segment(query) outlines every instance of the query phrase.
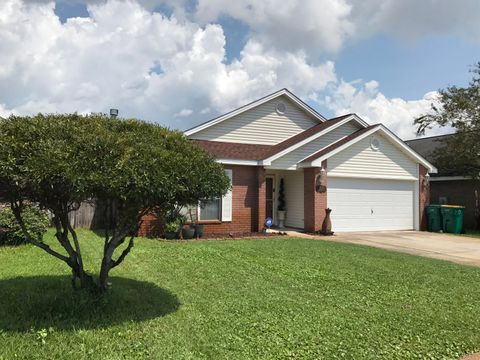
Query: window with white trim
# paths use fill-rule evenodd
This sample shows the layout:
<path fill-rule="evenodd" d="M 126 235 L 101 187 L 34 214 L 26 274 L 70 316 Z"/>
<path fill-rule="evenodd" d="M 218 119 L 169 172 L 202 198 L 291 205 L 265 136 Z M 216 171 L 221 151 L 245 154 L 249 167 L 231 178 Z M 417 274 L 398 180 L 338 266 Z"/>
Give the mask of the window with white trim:
<path fill-rule="evenodd" d="M 222 199 L 218 198 L 217 199 L 207 200 L 200 201 L 199 208 L 199 215 L 198 219 L 201 221 L 216 220 L 221 220 L 221 200 Z"/>
<path fill-rule="evenodd" d="M 198 205 L 193 205 L 182 208 L 182 214 L 186 216 L 187 220 L 196 221 L 232 221 L 232 190 L 230 189 L 222 198 L 218 198 L 205 200 L 201 200 Z M 231 169 L 224 169 L 231 182 L 233 174 Z"/>

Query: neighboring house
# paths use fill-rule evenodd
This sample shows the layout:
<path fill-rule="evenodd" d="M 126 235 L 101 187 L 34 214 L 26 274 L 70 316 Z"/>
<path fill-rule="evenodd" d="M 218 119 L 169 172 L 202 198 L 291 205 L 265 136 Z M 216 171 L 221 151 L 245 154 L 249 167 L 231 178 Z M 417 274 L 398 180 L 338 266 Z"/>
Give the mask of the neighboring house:
<path fill-rule="evenodd" d="M 459 173 L 453 174 L 447 174 L 439 167 L 439 172 L 430 178 L 430 202 L 434 204 L 449 204 L 465 206 L 465 227 L 468 229 L 474 229 L 478 228 L 480 224 L 478 223 L 480 199 L 480 181 L 474 180 Z M 456 134 L 445 135 L 416 139 L 405 141 L 412 149 L 426 158 L 430 162 L 435 164 L 434 152 L 439 149 L 445 146 L 445 141 L 450 137 Z"/>
<path fill-rule="evenodd" d="M 271 216 L 276 224 L 279 180 L 283 177 L 286 205 L 286 226 L 311 232 L 320 230 L 325 217 L 325 211 L 327 207 L 332 209 L 331 218 L 334 231 L 356 231 L 421 229 L 425 226 L 424 207 L 428 201 L 428 173 L 437 171 L 432 165 L 381 124 L 369 125 L 354 113 L 327 120 L 285 88 L 272 94 L 212 120 L 199 125 L 185 132 L 186 136 L 217 158 L 224 166 L 228 175 L 232 180 L 232 190 L 222 199 L 204 202 L 196 209 L 198 220 L 205 225 L 205 232 L 223 234 L 262 231 L 265 219 Z"/>

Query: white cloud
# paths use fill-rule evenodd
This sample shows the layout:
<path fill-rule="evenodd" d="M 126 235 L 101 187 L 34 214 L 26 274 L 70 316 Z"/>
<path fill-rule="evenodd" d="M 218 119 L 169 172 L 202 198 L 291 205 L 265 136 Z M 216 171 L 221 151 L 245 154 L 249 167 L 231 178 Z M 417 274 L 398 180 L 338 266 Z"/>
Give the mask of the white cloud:
<path fill-rule="evenodd" d="M 173 115 L 176 117 L 186 117 L 190 116 L 193 112 L 193 110 L 189 109 L 182 109 L 182 110 L 175 114 Z"/>
<path fill-rule="evenodd" d="M 111 1 L 88 6 L 90 18 L 71 18 L 63 25 L 54 14 L 54 2 L 25 4 L 20 0 L 8 0 L 0 3 L 0 100 L 2 113 L 10 111 L 22 114 L 40 112 L 107 112 L 110 107 L 119 107 L 121 116 L 134 116 L 176 127 L 185 128 L 206 118 L 207 107 L 212 114 L 231 109 L 282 87 L 289 87 L 302 96 L 324 89 L 328 83 L 336 80 L 333 63 L 310 64 L 303 52 L 281 52 L 266 48 L 258 42 L 249 41 L 243 50 L 241 58 L 230 64 L 225 64 L 225 38 L 222 27 L 213 24 L 203 27 L 188 21 L 181 21 L 150 12 L 134 1 Z"/>
<path fill-rule="evenodd" d="M 199 0 L 196 11 L 195 19 L 205 22 L 214 21 L 222 15 L 227 15 L 240 20 L 249 25 L 254 33 L 257 40 L 262 42 L 264 46 L 291 51 L 295 51 L 302 48 L 307 49 L 317 54 L 323 51 L 336 51 L 340 48 L 347 37 L 353 34 L 355 28 L 348 18 L 351 11 L 351 7 L 346 0 L 267 0 L 263 1 L 249 0 L 226 1 L 222 0 Z"/>
<path fill-rule="evenodd" d="M 436 0 L 348 0 L 352 7 L 350 20 L 357 26 L 357 35 L 366 37 L 376 33 L 390 33 L 408 40 L 415 40 L 430 35 L 457 34 L 473 41 L 480 42 L 480 27 L 477 22 L 480 12 L 480 2 L 476 0 L 446 1 Z"/>
<path fill-rule="evenodd" d="M 449 1 L 439 0 L 271 0 L 258 1 L 254 0 L 238 0 L 234 1 L 216 0 L 199 0 L 194 16 L 196 20 L 206 22 L 216 21 L 222 15 L 230 16 L 249 25 L 253 37 L 267 47 L 291 51 L 304 50 L 311 56 L 338 51 L 347 43 L 372 36 L 379 33 L 391 34 L 407 40 L 416 40 L 431 35 L 455 34 L 480 43 L 480 27 L 477 22 L 480 11 L 480 1 L 476 0 Z"/>
<path fill-rule="evenodd" d="M 225 62 L 225 38 L 222 27 L 217 24 L 198 25 L 182 13 L 183 1 L 168 0 L 178 15 L 170 18 L 149 11 L 138 2 L 131 0 L 92 1 L 89 5 L 90 18 L 71 18 L 63 25 L 55 14 L 53 1 L 25 2 L 18 0 L 0 1 L 0 117 L 12 112 L 22 114 L 41 112 L 107 112 L 110 107 L 119 108 L 121 116 L 133 116 L 175 127 L 187 128 L 221 112 L 225 112 L 286 86 L 303 99 L 326 106 L 338 115 L 354 111 L 371 122 L 382 122 L 402 137 L 409 138 L 414 135 L 413 119 L 428 110 L 435 93 L 428 93 L 420 100 L 404 100 L 400 98 L 388 98 L 381 93 L 377 82 L 338 82 L 333 62 L 312 61 L 312 54 L 339 49 L 349 38 L 366 35 L 358 25 L 363 20 L 372 31 L 381 31 L 382 26 L 402 34 L 402 20 L 395 19 L 395 11 L 407 11 L 408 7 L 389 0 L 379 5 L 378 0 L 365 0 L 363 8 L 358 1 L 346 0 L 319 1 L 309 0 L 303 2 L 270 0 L 259 2 L 240 0 L 234 3 L 215 0 L 200 0 L 195 18 L 210 21 L 224 13 L 239 18 L 251 26 L 253 34 L 244 47 L 239 58 L 229 64 Z M 470 36 L 475 37 L 475 29 L 470 24 L 470 14 L 465 14 L 465 29 L 471 29 Z M 463 29 L 459 22 L 447 19 L 446 28 Z M 153 8 L 157 0 L 141 0 L 144 5 Z M 431 28 L 436 27 L 424 23 L 415 26 Z"/>
<path fill-rule="evenodd" d="M 362 82 L 355 82 L 349 83 L 341 80 L 331 95 L 325 98 L 325 105 L 338 115 L 349 113 L 356 113 L 370 124 L 382 123 L 403 139 L 410 139 L 415 137 L 415 129 L 413 125 L 414 119 L 430 111 L 432 103 L 436 102 L 438 98 L 438 92 L 429 92 L 424 95 L 422 99 L 416 100 L 406 100 L 399 98 L 388 98 L 379 91 L 379 85 L 376 81 Z M 428 131 L 426 135 L 437 135 L 451 132 L 450 128 L 436 128 Z"/>

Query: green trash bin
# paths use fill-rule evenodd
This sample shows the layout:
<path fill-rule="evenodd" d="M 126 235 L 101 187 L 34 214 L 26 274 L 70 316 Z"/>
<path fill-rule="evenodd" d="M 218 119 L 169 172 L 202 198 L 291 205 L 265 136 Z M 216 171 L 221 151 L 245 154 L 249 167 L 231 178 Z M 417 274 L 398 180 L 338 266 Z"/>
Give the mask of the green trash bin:
<path fill-rule="evenodd" d="M 465 206 L 449 205 L 441 205 L 441 211 L 443 222 L 443 232 L 450 233 L 459 234 L 463 232 L 464 214 Z"/>
<path fill-rule="evenodd" d="M 441 205 L 428 205 L 426 208 L 426 212 L 428 223 L 428 231 L 433 232 L 438 232 L 442 231 L 443 227 L 442 226 Z"/>

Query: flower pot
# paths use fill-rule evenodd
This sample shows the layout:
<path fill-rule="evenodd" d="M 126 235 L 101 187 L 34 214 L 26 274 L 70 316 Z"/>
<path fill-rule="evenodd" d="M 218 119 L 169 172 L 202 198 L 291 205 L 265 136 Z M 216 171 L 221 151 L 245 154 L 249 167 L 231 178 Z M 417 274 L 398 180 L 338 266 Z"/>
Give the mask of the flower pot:
<path fill-rule="evenodd" d="M 204 231 L 204 225 L 202 224 L 198 224 L 194 226 L 195 230 L 194 237 L 196 238 L 203 237 Z"/>
<path fill-rule="evenodd" d="M 172 232 L 167 231 L 164 235 L 166 240 L 172 240 L 178 238 L 178 232 Z"/>
<path fill-rule="evenodd" d="M 284 227 L 284 223 L 286 215 L 286 211 L 282 210 L 278 210 L 277 215 L 278 221 L 278 225 L 281 229 L 282 228 Z"/>
<path fill-rule="evenodd" d="M 185 239 L 192 239 L 194 236 L 195 232 L 195 228 L 191 227 L 185 227 L 183 228 L 182 229 L 182 238 Z"/>

